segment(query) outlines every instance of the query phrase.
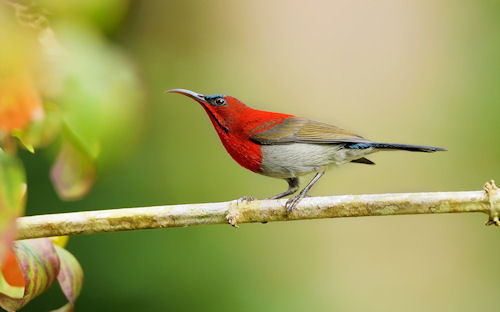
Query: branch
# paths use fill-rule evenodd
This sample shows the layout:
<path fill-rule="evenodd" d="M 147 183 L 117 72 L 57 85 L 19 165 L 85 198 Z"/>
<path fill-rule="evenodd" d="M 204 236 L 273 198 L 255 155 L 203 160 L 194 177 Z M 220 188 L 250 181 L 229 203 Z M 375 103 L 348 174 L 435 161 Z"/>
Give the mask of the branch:
<path fill-rule="evenodd" d="M 398 215 L 470 212 L 481 212 L 489 215 L 488 225 L 494 224 L 500 226 L 500 191 L 492 181 L 485 184 L 484 191 L 417 193 L 358 195 L 349 195 L 305 198 L 297 206 L 290 216 L 286 216 L 284 207 L 286 200 L 256 200 L 252 201 L 238 200 L 228 202 L 128 208 L 53 214 L 23 217 L 17 220 L 18 233 L 17 239 L 83 234 L 172 227 L 181 227 L 205 224 L 220 224 L 229 223 L 236 227 L 238 223 L 262 222 L 345 217 Z"/>

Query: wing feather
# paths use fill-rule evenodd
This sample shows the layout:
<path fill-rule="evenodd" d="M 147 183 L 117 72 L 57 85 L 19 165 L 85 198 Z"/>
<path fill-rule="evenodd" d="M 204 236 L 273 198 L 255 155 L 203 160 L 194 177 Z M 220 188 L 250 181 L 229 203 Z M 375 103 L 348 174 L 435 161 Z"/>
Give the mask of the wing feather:
<path fill-rule="evenodd" d="M 332 144 L 337 143 L 349 143 L 372 142 L 351 132 L 335 126 L 320 122 L 303 118 L 295 117 L 287 118 L 281 123 L 271 128 L 251 135 L 251 139 L 255 142 L 262 145 L 277 144 L 300 143 Z"/>

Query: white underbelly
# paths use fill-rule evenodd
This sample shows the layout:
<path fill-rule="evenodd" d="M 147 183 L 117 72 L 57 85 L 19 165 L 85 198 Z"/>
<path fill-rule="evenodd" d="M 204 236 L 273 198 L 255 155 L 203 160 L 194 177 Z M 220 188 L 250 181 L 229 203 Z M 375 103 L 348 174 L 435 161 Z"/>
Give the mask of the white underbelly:
<path fill-rule="evenodd" d="M 373 148 L 365 149 L 345 149 L 335 144 L 315 144 L 294 143 L 288 144 L 265 145 L 261 146 L 262 153 L 261 174 L 274 177 L 283 178 L 295 177 L 321 170 L 326 166 L 333 164 L 339 165 L 360 158 L 369 153 L 373 152 Z"/>

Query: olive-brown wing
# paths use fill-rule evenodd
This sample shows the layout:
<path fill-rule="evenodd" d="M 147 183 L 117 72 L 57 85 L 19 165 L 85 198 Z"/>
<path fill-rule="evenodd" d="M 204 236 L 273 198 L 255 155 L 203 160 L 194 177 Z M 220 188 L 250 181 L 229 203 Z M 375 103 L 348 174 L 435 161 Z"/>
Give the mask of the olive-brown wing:
<path fill-rule="evenodd" d="M 320 122 L 303 118 L 295 117 L 289 117 L 279 124 L 269 129 L 253 134 L 250 138 L 255 142 L 262 145 L 277 144 L 299 143 L 322 144 L 349 143 L 371 143 L 371 141 L 351 132 L 335 126 Z"/>

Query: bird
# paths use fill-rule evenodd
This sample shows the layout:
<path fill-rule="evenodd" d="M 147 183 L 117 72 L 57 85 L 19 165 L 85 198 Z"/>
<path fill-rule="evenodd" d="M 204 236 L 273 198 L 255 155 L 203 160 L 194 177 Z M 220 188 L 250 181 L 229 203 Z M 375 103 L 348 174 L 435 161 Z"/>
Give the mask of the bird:
<path fill-rule="evenodd" d="M 285 205 L 287 216 L 291 214 L 296 206 L 307 194 L 313 185 L 324 175 L 327 168 L 331 165 L 339 165 L 347 163 L 355 163 L 371 165 L 376 164 L 364 156 L 378 151 L 391 150 L 400 150 L 416 152 L 427 152 L 446 151 L 446 148 L 427 146 L 374 142 L 354 133 L 336 126 L 321 122 L 288 114 L 264 111 L 251 108 L 235 97 L 222 94 L 205 95 L 185 89 L 170 89 L 165 92 L 182 94 L 198 102 L 206 112 L 212 123 L 225 149 L 238 164 L 251 171 L 265 176 L 284 179 L 288 184 L 289 189 L 266 199 L 279 199 L 296 193 L 299 189 L 299 177 L 311 173 L 316 173 L 310 181 L 297 195 L 288 199 Z M 243 197 L 247 199 L 254 197 Z"/>

